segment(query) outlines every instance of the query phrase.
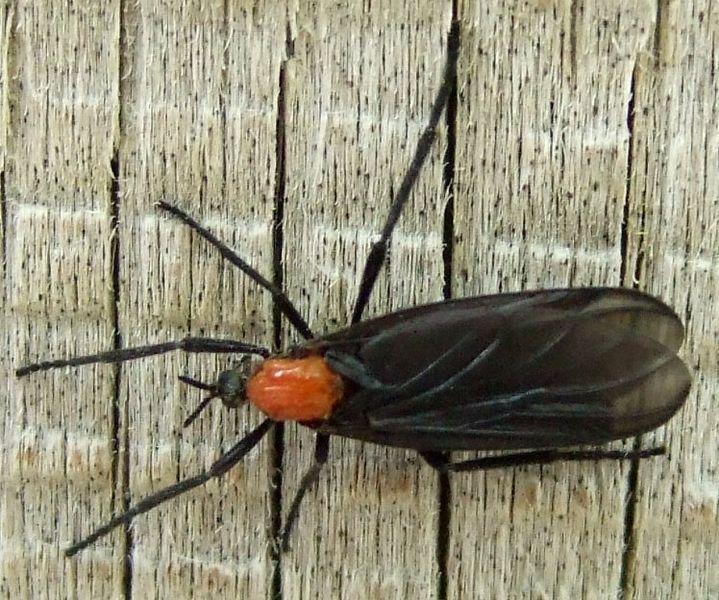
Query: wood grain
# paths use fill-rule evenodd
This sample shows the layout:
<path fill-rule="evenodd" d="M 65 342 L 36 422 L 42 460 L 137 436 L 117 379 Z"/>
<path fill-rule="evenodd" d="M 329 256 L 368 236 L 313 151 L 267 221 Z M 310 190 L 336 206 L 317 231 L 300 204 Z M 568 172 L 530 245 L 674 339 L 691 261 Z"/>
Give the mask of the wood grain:
<path fill-rule="evenodd" d="M 349 317 L 364 260 L 424 125 L 443 68 L 452 2 L 197 2 L 0 3 L 0 182 L 4 329 L 1 362 L 6 402 L 0 414 L 0 596 L 21 598 L 152 597 L 269 598 L 281 583 L 284 598 L 616 598 L 711 598 L 719 596 L 716 410 L 719 324 L 719 119 L 717 78 L 719 15 L 707 0 L 640 2 L 460 2 L 457 16 L 462 24 L 453 190 L 445 189 L 442 172 L 449 135 L 444 126 L 397 231 L 368 314 L 442 298 L 445 243 L 451 244 L 453 296 L 557 285 L 636 285 L 666 299 L 687 322 L 688 341 L 682 352 L 696 379 L 682 413 L 641 444 L 668 443 L 671 457 L 636 464 L 573 464 L 461 475 L 450 480 L 449 530 L 439 529 L 439 485 L 435 473 L 410 453 L 335 439 L 318 487 L 307 495 L 289 553 L 275 567 L 271 547 L 272 515 L 286 509 L 311 458 L 312 436 L 302 428 L 286 426 L 283 448 L 270 436 L 226 477 L 164 505 L 68 561 L 61 549 L 128 503 L 205 467 L 261 418 L 252 411 L 227 412 L 218 402 L 186 431 L 180 425 L 201 395 L 177 382 L 178 373 L 209 380 L 232 359 L 174 354 L 124 365 L 65 369 L 16 380 L 13 369 L 30 361 L 196 335 L 231 337 L 271 345 L 276 333 L 287 343 L 297 339 L 285 322 L 275 332 L 271 298 L 153 205 L 163 199 L 189 211 L 268 276 L 280 259 L 285 287 L 317 333 L 343 326 Z M 283 468 L 280 506 L 273 506 L 272 467 L 276 451 Z M 453 191 L 453 235 L 444 237 L 445 208 Z M 437 563 L 437 549 L 446 543 L 447 565 Z M 275 226 L 281 225 L 283 246 L 272 245 Z"/>

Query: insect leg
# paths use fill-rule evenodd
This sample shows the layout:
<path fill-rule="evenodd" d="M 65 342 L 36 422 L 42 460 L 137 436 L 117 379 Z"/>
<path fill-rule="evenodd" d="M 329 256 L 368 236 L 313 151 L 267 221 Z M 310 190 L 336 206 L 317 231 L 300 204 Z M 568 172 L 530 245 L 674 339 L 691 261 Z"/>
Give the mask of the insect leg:
<path fill-rule="evenodd" d="M 283 531 L 281 535 L 281 551 L 286 552 L 289 548 L 289 540 L 292 529 L 298 517 L 300 504 L 306 493 L 316 482 L 322 467 L 326 463 L 328 456 L 329 436 L 321 434 L 317 434 L 316 439 L 314 457 L 314 462 L 303 477 L 289 510 Z"/>
<path fill-rule="evenodd" d="M 99 363 L 117 363 L 165 353 L 177 350 L 193 353 L 242 353 L 258 355 L 267 358 L 271 352 L 266 348 L 242 342 L 226 339 L 195 337 L 187 337 L 180 340 L 108 351 L 90 355 L 45 361 L 24 366 L 16 370 L 16 377 L 22 377 L 35 372 L 57 368 Z"/>
<path fill-rule="evenodd" d="M 186 213 L 179 208 L 164 202 L 159 202 L 158 207 L 166 211 L 183 222 L 217 249 L 225 259 L 242 271 L 260 286 L 270 292 L 278 308 L 301 335 L 306 339 L 310 339 L 314 337 L 310 328 L 297 309 L 282 290 L 263 276 L 253 267 L 241 258 L 223 242 L 219 240 L 216 236 Z"/>
<path fill-rule="evenodd" d="M 420 452 L 420 456 L 432 467 L 441 472 L 457 472 L 494 469 L 537 464 L 546 464 L 554 462 L 610 460 L 626 460 L 646 458 L 666 454 L 666 446 L 660 446 L 641 450 L 592 450 L 580 451 L 542 450 L 483 457 L 475 459 L 457 462 L 451 462 L 446 454 L 439 452 Z"/>
<path fill-rule="evenodd" d="M 409 196 L 413 186 L 425 161 L 435 137 L 440 117 L 455 85 L 457 65 L 459 53 L 459 23 L 453 22 L 448 38 L 448 54 L 441 86 L 431 109 L 429 121 L 418 142 L 414 156 L 393 201 L 379 240 L 373 244 L 365 265 L 351 320 L 352 324 L 359 322 L 365 309 L 386 255 L 388 242 Z"/>
<path fill-rule="evenodd" d="M 274 424 L 272 420 L 266 419 L 228 451 L 212 464 L 208 470 L 174 484 L 146 497 L 130 508 L 124 513 L 117 516 L 104 525 L 98 528 L 86 537 L 65 550 L 65 556 L 71 557 L 111 531 L 119 525 L 130 523 L 134 517 L 147 512 L 166 501 L 178 496 L 187 491 L 203 484 L 209 480 L 223 475 L 242 459 L 248 452 L 254 448 Z"/>

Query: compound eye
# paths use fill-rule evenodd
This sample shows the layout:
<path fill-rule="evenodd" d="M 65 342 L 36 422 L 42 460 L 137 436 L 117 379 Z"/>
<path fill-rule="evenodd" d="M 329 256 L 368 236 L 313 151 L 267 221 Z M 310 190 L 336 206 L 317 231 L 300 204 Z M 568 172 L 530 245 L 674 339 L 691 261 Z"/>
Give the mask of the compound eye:
<path fill-rule="evenodd" d="M 225 406 L 229 408 L 236 408 L 242 404 L 245 400 L 245 392 L 246 376 L 234 369 L 221 372 L 215 385 L 217 394 Z"/>
<path fill-rule="evenodd" d="M 250 361 L 243 359 L 240 363 L 231 369 L 221 372 L 214 384 L 207 384 L 187 376 L 179 376 L 180 380 L 187 384 L 210 393 L 184 421 L 183 427 L 186 427 L 196 419 L 213 398 L 220 398 L 224 405 L 229 408 L 236 408 L 245 402 L 245 387 L 251 365 Z"/>

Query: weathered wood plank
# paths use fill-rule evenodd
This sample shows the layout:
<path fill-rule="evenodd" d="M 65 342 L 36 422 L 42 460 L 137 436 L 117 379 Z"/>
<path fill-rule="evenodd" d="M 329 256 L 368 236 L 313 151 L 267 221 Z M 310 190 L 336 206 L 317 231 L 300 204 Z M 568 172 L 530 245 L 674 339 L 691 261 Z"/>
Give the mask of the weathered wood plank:
<path fill-rule="evenodd" d="M 388 213 L 391 198 L 406 170 L 440 82 L 451 15 L 449 3 L 418 7 L 410 3 L 392 1 L 369 13 L 360 5 L 342 10 L 300 9 L 296 15 L 294 54 L 288 64 L 288 161 L 283 254 L 287 289 L 318 332 L 329 331 L 349 322 L 366 256 Z M 435 474 L 409 452 L 332 439 L 329 463 L 323 471 L 317 491 L 306 498 L 293 542 L 293 552 L 285 557 L 282 574 L 286 597 L 404 598 L 433 596 L 438 585 L 435 557 L 438 493 Z M 442 178 L 442 142 L 436 145 L 393 239 L 388 274 L 380 279 L 366 315 L 442 298 L 442 237 L 445 196 Z M 285 513 L 305 469 L 309 466 L 313 436 L 292 426 L 287 428 L 283 496 Z"/>
<path fill-rule="evenodd" d="M 461 16 L 465 24 L 458 117 L 455 277 L 456 295 L 550 287 L 620 284 L 623 265 L 623 220 L 627 191 L 630 132 L 627 123 L 632 94 L 632 74 L 637 57 L 651 42 L 653 13 L 644 4 L 555 2 L 536 4 L 519 2 L 499 7 L 474 3 Z M 621 586 L 629 464 L 605 462 L 564 464 L 516 469 L 453 479 L 452 545 L 449 582 L 452 596 L 487 597 L 615 598 Z M 476 523 L 480 534 L 465 524 Z"/>
<path fill-rule="evenodd" d="M 112 348 L 115 313 L 123 346 L 202 333 L 273 343 L 272 301 L 178 224 L 158 214 L 155 201 L 173 201 L 191 212 L 267 274 L 273 269 L 272 235 L 279 151 L 277 119 L 283 119 L 286 156 L 282 262 L 286 288 L 318 332 L 347 323 L 364 259 L 426 119 L 445 57 L 451 2 L 365 4 L 187 2 L 106 4 L 4 3 L 0 6 L 0 138 L 5 344 L 0 363 L 6 384 L 0 459 L 0 594 L 18 597 L 123 597 L 126 573 L 133 595 L 269 598 L 273 574 L 270 547 L 272 439 L 267 440 L 227 477 L 138 519 L 130 535 L 132 563 L 124 563 L 125 535 L 119 531 L 70 561 L 61 556 L 62 547 L 108 517 L 127 491 L 132 499 L 198 471 L 260 419 L 254 412 L 227 413 L 218 403 L 187 431 L 179 426 L 200 395 L 175 382 L 180 372 L 210 380 L 229 360 L 173 355 L 124 366 L 117 384 L 113 367 L 84 367 L 15 380 L 11 372 L 27 360 Z M 457 122 L 453 295 L 553 285 L 636 284 L 670 301 L 688 321 L 687 359 L 697 380 L 683 413 L 643 444 L 669 442 L 671 457 L 644 462 L 635 474 L 638 498 L 631 537 L 626 532 L 633 479 L 629 465 L 581 463 L 452 478 L 447 597 L 711 597 L 719 595 L 716 469 L 717 311 L 717 163 L 719 148 L 714 70 L 719 17 L 708 2 L 575 3 L 554 1 L 461 4 L 462 41 Z M 412 453 L 332 440 L 330 462 L 305 502 L 290 551 L 279 564 L 285 597 L 434 597 L 439 589 L 437 479 Z M 442 180 L 443 131 L 399 227 L 369 314 L 442 297 L 444 192 Z M 291 425 L 285 431 L 282 507 L 284 515 L 311 456 L 312 437 Z M 117 281 L 111 250 L 114 201 L 119 215 Z M 113 434 L 122 451 L 113 456 Z"/>
<path fill-rule="evenodd" d="M 111 172 L 109 165 L 117 138 L 118 90 L 117 3 L 110 2 L 80 10 L 57 3 L 13 3 L 3 16 L 3 130 L 7 131 L 2 191 L 5 234 L 3 379 L 6 383 L 2 421 L 2 493 L 0 516 L 4 538 L 0 544 L 0 596 L 16 598 L 118 596 L 122 589 L 122 563 L 103 550 L 74 563 L 65 560 L 61 547 L 88 525 L 107 517 L 113 493 L 112 412 L 113 367 L 90 367 L 79 372 L 60 371 L 18 382 L 13 369 L 39 356 L 75 354 L 112 345 L 113 311 L 111 289 Z"/>
<path fill-rule="evenodd" d="M 719 12 L 715 4 L 703 1 L 690 3 L 660 2 L 653 34 L 653 44 L 638 57 L 635 102 L 635 133 L 633 148 L 632 188 L 629 203 L 632 259 L 636 261 L 640 280 L 652 291 L 667 299 L 686 319 L 687 339 L 683 353 L 695 374 L 694 385 L 686 406 L 661 436 L 669 445 L 671 459 L 640 470 L 634 565 L 628 585 L 628 598 L 711 598 L 719 596 L 719 489 L 717 477 L 719 459 L 717 390 L 719 386 L 719 238 L 719 82 L 715 74 L 719 56 Z"/>
<path fill-rule="evenodd" d="M 279 70 L 284 51 L 284 11 L 270 2 L 243 11 L 219 2 L 196 1 L 183 4 L 150 2 L 127 6 L 125 68 L 122 91 L 122 144 L 119 151 L 121 192 L 120 211 L 120 328 L 125 346 L 198 335 L 243 339 L 268 345 L 272 343 L 271 299 L 181 224 L 160 214 L 153 204 L 159 199 L 181 206 L 266 273 L 272 273 L 272 225 Z M 270 489 L 268 439 L 228 476 L 189 493 L 136 520 L 133 529 L 132 586 L 139 592 L 160 597 L 269 597 L 272 571 L 269 550 Z M 176 381 L 182 373 L 210 383 L 236 359 L 232 357 L 183 356 L 176 353 L 155 359 L 138 361 L 124 368 L 120 394 L 128 434 L 129 488 L 133 500 L 202 470 L 260 420 L 259 415 L 243 410 L 230 414 L 217 401 L 186 430 L 180 425 L 204 395 Z"/>

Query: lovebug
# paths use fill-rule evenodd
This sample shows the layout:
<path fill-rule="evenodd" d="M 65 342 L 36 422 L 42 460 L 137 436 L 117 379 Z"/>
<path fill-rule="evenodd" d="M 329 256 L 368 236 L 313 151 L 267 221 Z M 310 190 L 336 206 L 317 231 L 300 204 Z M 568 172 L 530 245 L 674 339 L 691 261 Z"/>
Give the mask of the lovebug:
<path fill-rule="evenodd" d="M 664 446 L 635 450 L 571 450 L 571 446 L 602 443 L 638 435 L 661 426 L 684 404 L 691 382 L 689 371 L 677 354 L 685 332 L 674 310 L 659 300 L 635 290 L 618 288 L 551 289 L 457 299 L 406 309 L 366 321 L 361 320 L 387 252 L 388 242 L 435 138 L 439 121 L 455 83 L 460 31 L 455 22 L 449 34 L 447 59 L 442 83 L 409 168 L 392 203 L 378 241 L 373 244 L 364 269 L 349 327 L 317 338 L 286 294 L 181 209 L 161 201 L 159 208 L 184 223 L 273 296 L 275 304 L 304 341 L 275 356 L 267 348 L 233 340 L 190 337 L 177 341 L 31 364 L 16 370 L 19 377 L 38 371 L 97 363 L 116 363 L 173 351 L 223 353 L 259 356 L 259 365 L 244 359 L 209 384 L 184 376 L 183 382 L 210 393 L 183 424 L 189 425 L 214 397 L 233 409 L 250 402 L 268 417 L 203 472 L 151 494 L 65 550 L 70 557 L 120 525 L 166 501 L 229 471 L 279 422 L 292 420 L 316 431 L 314 459 L 291 504 L 281 536 L 282 549 L 286 549 L 305 493 L 314 485 L 327 458 L 330 434 L 417 451 L 428 464 L 442 472 L 480 470 L 563 460 L 638 459 L 665 453 Z M 452 463 L 449 451 L 498 450 L 513 452 Z"/>

